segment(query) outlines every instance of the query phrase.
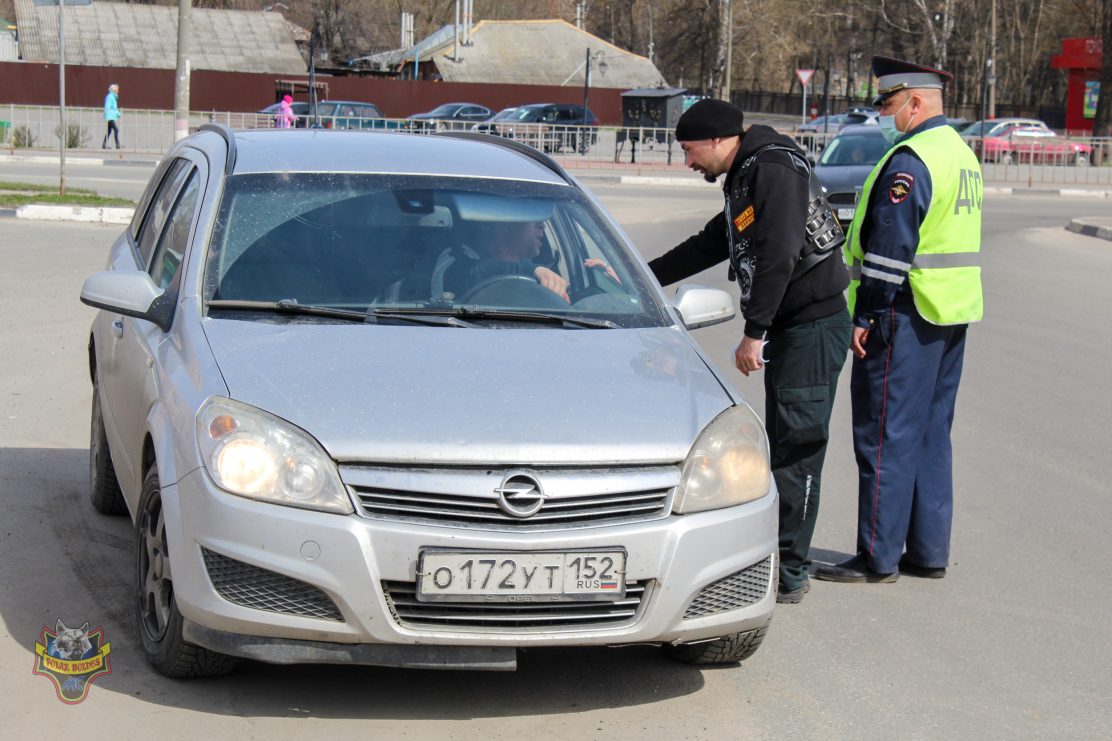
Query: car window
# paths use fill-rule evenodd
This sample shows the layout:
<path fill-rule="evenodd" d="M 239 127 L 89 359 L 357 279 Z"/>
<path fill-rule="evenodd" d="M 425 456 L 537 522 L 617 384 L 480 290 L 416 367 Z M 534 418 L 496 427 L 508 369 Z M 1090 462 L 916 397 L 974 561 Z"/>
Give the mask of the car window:
<path fill-rule="evenodd" d="M 172 164 L 149 208 L 140 232 L 138 247 L 142 266 L 147 266 L 156 243 L 178 194 L 191 166 L 187 160 L 178 158 Z"/>
<path fill-rule="evenodd" d="M 559 117 L 558 109 L 555 107 L 548 107 L 543 110 L 539 118 L 542 121 L 548 123 L 556 122 Z"/>
<path fill-rule="evenodd" d="M 227 179 L 205 267 L 205 299 L 268 301 L 295 300 L 300 303 L 361 311 L 466 306 L 566 313 L 570 316 L 611 321 L 622 327 L 659 326 L 672 323 L 655 297 L 650 278 L 642 272 L 622 239 L 578 188 L 504 180 L 416 176 L 290 173 L 237 175 Z M 543 266 L 568 281 L 569 302 L 541 285 L 535 271 Z"/>
<path fill-rule="evenodd" d="M 149 270 L 152 280 L 163 290 L 172 283 L 179 269 L 186 250 L 200 190 L 200 178 L 196 168 L 191 168 L 188 173 L 188 178 L 160 236 Z"/>
<path fill-rule="evenodd" d="M 133 241 L 137 242 L 142 224 L 154 195 L 165 178 L 167 173 L 176 160 L 164 159 L 158 166 L 148 183 L 137 205 L 128 229 L 128 233 Z"/>
<path fill-rule="evenodd" d="M 367 104 L 359 107 L 359 114 L 364 118 L 382 118 L 383 116 L 380 110 L 375 106 L 371 104 Z"/>
<path fill-rule="evenodd" d="M 856 134 L 842 134 L 831 140 L 824 150 L 818 164 L 824 166 L 872 166 L 876 164 L 888 149 L 888 144 L 882 136 L 873 136 Z"/>

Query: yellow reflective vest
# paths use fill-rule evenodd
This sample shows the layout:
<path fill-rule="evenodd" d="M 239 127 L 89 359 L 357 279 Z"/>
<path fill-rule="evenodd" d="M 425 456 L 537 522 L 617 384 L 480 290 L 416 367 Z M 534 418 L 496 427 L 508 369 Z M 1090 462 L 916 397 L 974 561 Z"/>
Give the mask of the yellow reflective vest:
<path fill-rule="evenodd" d="M 950 126 L 942 125 L 927 129 L 901 141 L 884 155 L 866 179 L 845 244 L 844 253 L 851 275 L 848 297 L 849 311 L 853 313 L 865 252 L 860 241 L 860 229 L 866 218 L 874 183 L 891 156 L 902 147 L 910 148 L 928 168 L 932 184 L 932 198 L 925 218 L 919 228 L 919 245 L 908 275 L 915 305 L 920 315 L 928 322 L 938 325 L 964 324 L 979 321 L 983 316 L 980 255 L 983 185 L 979 162 L 970 148 Z"/>

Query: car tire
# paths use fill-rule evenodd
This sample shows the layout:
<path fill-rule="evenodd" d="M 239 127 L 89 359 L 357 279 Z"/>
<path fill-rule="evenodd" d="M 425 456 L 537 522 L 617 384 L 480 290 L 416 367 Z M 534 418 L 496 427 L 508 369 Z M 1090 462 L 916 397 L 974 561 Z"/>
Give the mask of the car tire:
<path fill-rule="evenodd" d="M 1074 159 L 1074 163 L 1076 166 L 1083 167 L 1090 165 L 1089 155 L 1084 152 L 1077 152 Z"/>
<path fill-rule="evenodd" d="M 1008 166 L 1015 164 L 1015 158 L 1013 154 L 1009 152 L 1005 152 L 998 156 L 997 161 L 1002 164 Z"/>
<path fill-rule="evenodd" d="M 148 661 L 159 673 L 170 678 L 211 677 L 227 674 L 235 668 L 237 659 L 185 642 L 183 635 L 183 618 L 176 604 L 173 592 L 172 572 L 167 544 L 165 514 L 157 470 L 153 466 L 145 477 L 136 520 L 135 597 L 136 621 L 143 651 Z"/>
<path fill-rule="evenodd" d="M 767 632 L 769 624 L 756 629 L 729 635 L 710 641 L 692 644 L 666 645 L 664 649 L 667 655 L 678 661 L 694 665 L 718 665 L 738 663 L 752 656 L 759 648 Z"/>
<path fill-rule="evenodd" d="M 585 134 L 581 134 L 579 137 L 577 150 L 582 155 L 586 155 L 589 153 L 591 145 L 591 140 L 589 135 Z"/>
<path fill-rule="evenodd" d="M 94 382 L 91 416 L 89 457 L 90 461 L 91 501 L 94 508 L 98 513 L 106 515 L 118 515 L 127 513 L 127 509 L 111 458 L 100 403 L 98 386 Z"/>

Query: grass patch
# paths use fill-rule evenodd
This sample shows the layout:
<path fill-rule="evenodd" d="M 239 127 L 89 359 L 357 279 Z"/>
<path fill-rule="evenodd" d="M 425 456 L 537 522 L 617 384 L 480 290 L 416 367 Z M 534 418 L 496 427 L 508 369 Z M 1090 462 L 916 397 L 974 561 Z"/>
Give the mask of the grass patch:
<path fill-rule="evenodd" d="M 66 205 L 100 207 L 135 207 L 135 202 L 127 198 L 101 196 L 91 189 L 69 188 L 64 196 L 58 194 L 58 186 L 0 181 L 0 208 L 13 208 L 29 204 Z"/>

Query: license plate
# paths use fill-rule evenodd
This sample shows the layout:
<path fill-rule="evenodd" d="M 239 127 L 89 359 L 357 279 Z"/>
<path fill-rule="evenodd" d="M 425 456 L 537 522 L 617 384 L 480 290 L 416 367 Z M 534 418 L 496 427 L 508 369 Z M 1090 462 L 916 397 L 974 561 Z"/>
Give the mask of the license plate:
<path fill-rule="evenodd" d="M 507 602 L 538 603 L 569 601 L 605 601 L 621 599 L 625 591 L 625 551 L 619 550 L 562 552 L 470 552 L 425 550 L 421 552 L 418 565 L 417 598 L 421 601 Z"/>
<path fill-rule="evenodd" d="M 844 221 L 849 221 L 853 218 L 855 210 L 852 208 L 837 208 L 837 219 Z"/>

